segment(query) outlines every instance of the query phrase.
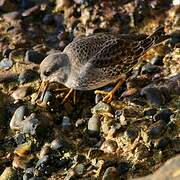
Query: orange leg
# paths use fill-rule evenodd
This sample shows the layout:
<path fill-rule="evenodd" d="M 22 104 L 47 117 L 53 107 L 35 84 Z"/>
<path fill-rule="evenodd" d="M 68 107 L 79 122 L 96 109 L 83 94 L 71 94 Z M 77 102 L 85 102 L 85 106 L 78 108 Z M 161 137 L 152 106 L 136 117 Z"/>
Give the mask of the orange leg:
<path fill-rule="evenodd" d="M 64 104 L 67 100 L 73 91 L 73 89 L 71 88 L 62 101 L 61 104 Z"/>
<path fill-rule="evenodd" d="M 110 103 L 112 101 L 113 97 L 116 92 L 122 85 L 125 81 L 124 77 L 123 79 L 120 79 L 116 85 L 110 92 L 106 91 L 97 90 L 96 89 L 95 94 L 105 94 L 106 95 L 103 99 L 102 101 L 108 103 Z"/>

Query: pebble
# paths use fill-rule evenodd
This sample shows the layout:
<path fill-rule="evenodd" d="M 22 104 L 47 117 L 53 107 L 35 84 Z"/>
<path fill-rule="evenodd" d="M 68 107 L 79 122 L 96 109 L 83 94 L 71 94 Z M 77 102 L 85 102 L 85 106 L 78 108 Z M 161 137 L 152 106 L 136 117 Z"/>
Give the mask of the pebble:
<path fill-rule="evenodd" d="M 161 68 L 159 66 L 150 64 L 147 64 L 143 66 L 142 69 L 142 73 L 156 73 L 160 72 Z"/>
<path fill-rule="evenodd" d="M 82 176 L 84 173 L 85 169 L 86 169 L 84 164 L 77 164 L 74 169 L 75 173 L 79 176 Z"/>
<path fill-rule="evenodd" d="M 158 56 L 160 55 L 153 57 L 151 60 L 151 64 L 154 65 L 163 66 L 164 65 L 163 60 L 164 56 Z"/>
<path fill-rule="evenodd" d="M 137 138 L 138 134 L 136 130 L 130 129 L 128 130 L 126 130 L 124 134 L 125 139 L 128 141 L 128 140 L 133 141 Z"/>
<path fill-rule="evenodd" d="M 11 96 L 16 100 L 21 100 L 25 98 L 30 91 L 31 87 L 30 89 L 30 86 L 22 86 L 24 87 L 20 87 L 13 92 Z"/>
<path fill-rule="evenodd" d="M 91 135 L 98 135 L 100 131 L 100 124 L 101 124 L 99 115 L 94 115 L 89 119 L 88 124 L 88 130 Z"/>
<path fill-rule="evenodd" d="M 51 14 L 46 14 L 43 19 L 43 21 L 42 19 L 43 23 L 47 25 L 51 25 L 55 23 L 54 16 Z"/>
<path fill-rule="evenodd" d="M 22 72 L 20 74 L 18 79 L 20 83 L 21 84 L 33 81 L 34 80 L 38 77 L 38 73 L 36 71 L 29 69 L 27 69 Z"/>
<path fill-rule="evenodd" d="M 156 139 L 161 136 L 166 129 L 166 123 L 163 121 L 161 120 L 155 123 L 150 126 L 148 131 L 148 135 L 150 139 Z"/>
<path fill-rule="evenodd" d="M 26 110 L 25 106 L 21 106 L 17 108 L 12 117 L 10 123 L 10 128 L 13 130 L 20 130 L 22 127 L 21 122 L 23 121 L 24 117 L 26 114 Z"/>
<path fill-rule="evenodd" d="M 9 58 L 9 55 L 12 51 L 12 49 L 7 48 L 3 50 L 2 55 L 4 58 Z"/>
<path fill-rule="evenodd" d="M 17 74 L 9 72 L 2 72 L 4 73 L 0 73 L 0 83 L 7 83 L 16 81 L 18 76 Z"/>
<path fill-rule="evenodd" d="M 16 180 L 17 178 L 17 174 L 16 170 L 11 167 L 6 167 L 0 177 L 1 180 Z"/>
<path fill-rule="evenodd" d="M 70 149 L 71 147 L 71 145 L 64 139 L 60 138 L 56 138 L 56 139 L 52 141 L 50 147 L 52 147 L 50 148 L 54 150 L 58 150 L 61 149 L 59 150 L 64 149 L 62 150 L 66 149 Z"/>
<path fill-rule="evenodd" d="M 41 94 L 40 100 L 36 102 L 38 105 L 45 108 L 50 105 L 50 101 L 52 100 L 53 94 L 49 91 L 47 90 L 44 95 L 43 97 Z"/>
<path fill-rule="evenodd" d="M 37 135 L 37 134 L 40 129 L 41 122 L 40 122 L 35 113 L 32 113 L 31 115 L 27 117 L 24 121 L 21 122 L 22 126 L 22 132 L 26 134 Z"/>
<path fill-rule="evenodd" d="M 163 138 L 156 139 L 154 143 L 154 147 L 158 149 L 163 149 L 170 143 L 170 139 L 167 137 L 161 137 Z"/>
<path fill-rule="evenodd" d="M 104 141 L 101 147 L 101 151 L 102 150 L 106 153 L 114 154 L 116 151 L 118 147 L 118 143 L 117 145 L 116 141 L 108 139 L 107 141 L 106 139 L 105 143 Z"/>
<path fill-rule="evenodd" d="M 83 155 L 79 154 L 75 156 L 74 157 L 74 161 L 78 163 L 81 163 L 85 161 L 86 159 L 87 158 Z"/>
<path fill-rule="evenodd" d="M 33 50 L 28 50 L 27 52 L 26 50 L 25 59 L 24 58 L 25 62 L 30 63 L 40 64 L 46 56 L 46 55 Z"/>
<path fill-rule="evenodd" d="M 123 175 L 128 172 L 130 168 L 130 164 L 129 163 L 124 161 L 125 162 L 122 162 L 118 163 L 117 171 L 119 176 Z"/>
<path fill-rule="evenodd" d="M 72 122 L 71 124 L 71 119 L 67 116 L 63 116 L 62 123 L 61 125 L 64 130 L 71 130 Z"/>
<path fill-rule="evenodd" d="M 14 138 L 17 145 L 18 144 L 22 144 L 26 142 L 26 139 L 25 134 L 21 133 L 17 133 L 19 134 L 16 134 Z"/>
<path fill-rule="evenodd" d="M 102 180 L 108 180 L 113 179 L 117 179 L 118 177 L 117 171 L 115 167 L 108 167 L 105 171 L 103 175 Z"/>
<path fill-rule="evenodd" d="M 14 23 L 19 19 L 20 19 L 21 15 L 20 12 L 16 11 L 12 11 L 14 12 L 11 12 L 3 14 L 3 17 L 6 22 L 13 24 Z"/>
<path fill-rule="evenodd" d="M 166 102 L 165 97 L 163 95 L 160 90 L 154 87 L 147 86 L 145 87 L 141 90 L 141 95 L 146 97 L 147 101 L 149 101 L 149 102 L 157 105 L 160 106 L 164 105 Z"/>
<path fill-rule="evenodd" d="M 105 103 L 101 101 L 99 103 L 94 106 L 91 110 L 92 114 L 97 114 L 106 116 L 113 117 L 112 113 L 111 115 L 112 109 L 110 105 Z"/>
<path fill-rule="evenodd" d="M 1 60 L 0 63 L 0 69 L 5 69 L 6 70 L 10 69 L 13 65 L 13 61 L 7 58 L 5 58 Z"/>
<path fill-rule="evenodd" d="M 171 118 L 171 115 L 173 115 L 173 112 L 169 109 L 163 109 L 158 113 L 153 116 L 153 118 L 156 122 L 157 121 L 161 120 L 165 122 L 165 123 L 169 123 Z"/>

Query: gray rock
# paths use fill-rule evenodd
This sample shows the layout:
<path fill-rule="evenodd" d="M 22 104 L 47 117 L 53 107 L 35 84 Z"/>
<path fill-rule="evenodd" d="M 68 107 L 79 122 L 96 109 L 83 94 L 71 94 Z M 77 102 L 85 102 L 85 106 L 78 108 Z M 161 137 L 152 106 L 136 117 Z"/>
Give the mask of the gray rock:
<path fill-rule="evenodd" d="M 13 61 L 7 58 L 5 58 L 1 60 L 0 63 L 0 69 L 6 69 L 4 70 L 10 69 L 13 65 Z"/>
<path fill-rule="evenodd" d="M 154 180 L 152 179 L 157 180 L 179 180 L 180 178 L 180 170 L 179 172 L 180 166 L 180 155 L 177 155 L 177 156 L 169 160 L 154 173 L 154 174 L 146 176 L 147 177 L 136 178 L 132 180 Z"/>
<path fill-rule="evenodd" d="M 31 63 L 40 64 L 42 61 L 46 56 L 46 55 L 33 50 L 28 50 L 25 55 L 25 62 Z"/>

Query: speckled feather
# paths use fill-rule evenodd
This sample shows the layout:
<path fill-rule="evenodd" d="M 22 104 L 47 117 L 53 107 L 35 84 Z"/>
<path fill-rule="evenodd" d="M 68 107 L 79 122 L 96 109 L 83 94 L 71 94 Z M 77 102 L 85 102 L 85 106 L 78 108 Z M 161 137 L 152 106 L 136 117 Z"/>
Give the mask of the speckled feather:
<path fill-rule="evenodd" d="M 68 58 L 68 63 L 70 67 L 67 76 L 63 83 L 61 80 L 57 81 L 62 83 L 70 88 L 82 90 L 88 90 L 95 89 L 99 88 L 119 79 L 122 74 L 126 73 L 134 67 L 134 65 L 138 63 L 138 59 L 152 47 L 158 43 L 168 38 L 169 37 L 164 35 L 164 28 L 160 28 L 150 36 L 142 35 L 118 35 L 118 36 L 106 33 L 101 33 L 93 35 L 86 37 L 82 37 L 73 41 L 64 49 L 63 54 L 66 54 Z M 51 81 L 50 77 L 47 79 Z M 51 66 L 51 64 L 48 65 Z"/>

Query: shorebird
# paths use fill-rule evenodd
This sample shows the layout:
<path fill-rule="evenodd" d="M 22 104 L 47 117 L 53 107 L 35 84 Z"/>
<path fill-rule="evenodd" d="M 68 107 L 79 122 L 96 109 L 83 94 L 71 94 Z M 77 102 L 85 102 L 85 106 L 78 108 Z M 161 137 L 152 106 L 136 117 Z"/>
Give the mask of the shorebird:
<path fill-rule="evenodd" d="M 113 89 L 112 91 L 108 92 L 103 101 L 108 102 L 112 100 L 114 94 L 118 89 L 124 81 L 127 73 L 138 63 L 138 59 L 144 55 L 150 48 L 156 45 L 170 37 L 164 33 L 164 27 L 159 27 L 155 32 L 150 35 L 132 34 L 125 34 L 117 35 L 106 33 L 99 33 L 85 37 L 81 37 L 73 41 L 68 45 L 66 47 L 63 52 L 56 53 L 48 55 L 42 62 L 40 65 L 40 75 L 42 80 L 46 85 L 52 82 L 57 82 L 62 84 L 71 89 L 68 94 L 64 100 L 69 96 L 73 89 L 76 90 L 93 90 L 107 85 L 113 82 L 119 81 Z"/>

